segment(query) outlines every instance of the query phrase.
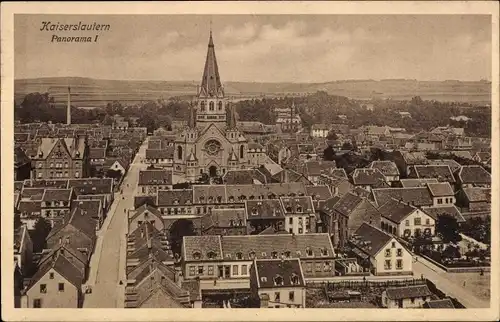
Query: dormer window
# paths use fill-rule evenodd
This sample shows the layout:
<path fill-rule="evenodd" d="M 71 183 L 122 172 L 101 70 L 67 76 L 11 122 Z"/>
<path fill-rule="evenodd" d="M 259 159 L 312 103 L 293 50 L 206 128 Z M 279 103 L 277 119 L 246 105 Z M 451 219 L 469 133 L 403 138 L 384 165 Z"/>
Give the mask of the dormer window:
<path fill-rule="evenodd" d="M 291 213 L 292 212 L 292 208 L 289 206 L 286 207 L 286 212 L 289 213 Z"/>
<path fill-rule="evenodd" d="M 261 278 L 261 282 L 267 282 L 267 277 L 266 276 L 262 276 Z"/>
<path fill-rule="evenodd" d="M 288 258 L 290 258 L 291 254 L 291 252 L 290 251 L 286 251 L 285 253 L 285 257 Z"/>
<path fill-rule="evenodd" d="M 313 256 L 313 252 L 311 248 L 309 247 L 307 247 L 306 250 L 306 255 L 309 256 Z"/>
<path fill-rule="evenodd" d="M 298 210 L 295 210 L 299 213 L 301 213 L 303 210 L 301 206 L 299 204 L 296 209 Z"/>
<path fill-rule="evenodd" d="M 254 253 L 256 252 L 252 251 L 249 253 L 249 258 L 253 260 L 254 259 L 255 259 L 256 254 Z"/>
<path fill-rule="evenodd" d="M 178 205 L 179 204 L 179 200 L 177 199 L 175 199 L 173 203 L 175 204 L 173 205 Z"/>
<path fill-rule="evenodd" d="M 207 257 L 210 259 L 215 259 L 217 255 L 216 254 L 214 251 L 210 251 L 207 253 Z"/>
<path fill-rule="evenodd" d="M 321 252 L 322 256 L 328 256 L 328 249 L 326 248 L 321 248 Z"/>
<path fill-rule="evenodd" d="M 272 253 L 272 258 L 274 259 L 278 258 L 278 252 L 274 251 Z"/>
<path fill-rule="evenodd" d="M 263 258 L 267 257 L 267 253 L 266 252 L 262 252 L 261 254 Z"/>
<path fill-rule="evenodd" d="M 249 198 L 249 200 L 254 200 L 255 198 L 252 194 Z"/>
<path fill-rule="evenodd" d="M 199 199 L 200 203 L 203 203 L 205 201 L 205 197 L 204 196 L 200 196 Z"/>
<path fill-rule="evenodd" d="M 221 196 L 217 196 L 217 202 L 220 203 L 222 202 L 222 197 Z"/>
<path fill-rule="evenodd" d="M 194 253 L 193 251 L 192 257 L 193 255 L 193 259 L 198 260 L 202 259 L 201 258 L 201 253 L 199 251 L 195 251 Z"/>
<path fill-rule="evenodd" d="M 299 278 L 297 274 L 293 273 L 292 272 L 291 279 L 291 284 L 294 285 L 298 285 L 299 283 Z"/>
<path fill-rule="evenodd" d="M 236 254 L 236 258 L 239 260 L 243 259 L 242 258 L 242 253 L 241 252 L 237 252 Z"/>
<path fill-rule="evenodd" d="M 277 286 L 283 286 L 283 277 L 281 275 L 277 274 L 274 278 L 274 285 Z"/>
<path fill-rule="evenodd" d="M 252 215 L 254 215 L 254 216 L 258 214 L 257 208 L 255 207 L 253 207 L 251 211 Z"/>
<path fill-rule="evenodd" d="M 233 219 L 230 220 L 230 225 L 231 227 L 234 226 L 235 223 Z"/>
<path fill-rule="evenodd" d="M 229 202 L 234 202 L 234 197 L 232 196 L 229 197 Z"/>
<path fill-rule="evenodd" d="M 211 203 L 213 203 L 213 197 L 211 196 L 208 197 L 208 202 Z"/>

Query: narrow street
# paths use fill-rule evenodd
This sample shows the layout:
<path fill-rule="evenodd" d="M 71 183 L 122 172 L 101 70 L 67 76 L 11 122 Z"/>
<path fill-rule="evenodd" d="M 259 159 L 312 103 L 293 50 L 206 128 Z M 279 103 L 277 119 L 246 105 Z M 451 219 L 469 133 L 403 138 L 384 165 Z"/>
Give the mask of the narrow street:
<path fill-rule="evenodd" d="M 446 275 L 450 274 L 438 268 L 421 257 L 420 256 L 418 261 L 413 263 L 413 269 L 415 277 L 420 277 L 421 275 L 430 280 L 442 291 L 448 295 L 454 297 L 467 308 L 486 308 L 490 307 L 490 303 L 480 299 L 475 296 L 468 290 L 448 279 Z"/>
<path fill-rule="evenodd" d="M 122 184 L 123 194 L 115 193 L 115 199 L 109 210 L 108 214 L 103 226 L 97 234 L 97 240 L 95 250 L 92 256 L 90 264 L 90 271 L 87 285 L 92 286 L 92 293 L 86 294 L 83 306 L 85 308 L 122 308 L 124 305 L 126 247 L 126 242 L 125 238 L 127 223 L 127 214 L 126 209 L 133 209 L 134 196 L 139 176 L 139 171 L 146 168 L 146 164 L 140 162 L 145 158 L 145 152 L 147 145 L 147 138 L 140 148 L 129 168 Z M 120 280 L 124 282 L 123 285 L 118 285 Z"/>

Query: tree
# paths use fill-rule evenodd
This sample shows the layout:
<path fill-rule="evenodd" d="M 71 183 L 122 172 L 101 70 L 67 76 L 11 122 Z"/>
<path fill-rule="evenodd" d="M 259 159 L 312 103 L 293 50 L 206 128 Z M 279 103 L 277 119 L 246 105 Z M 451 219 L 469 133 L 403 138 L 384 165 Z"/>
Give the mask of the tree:
<path fill-rule="evenodd" d="M 457 246 L 449 245 L 450 246 L 446 247 L 442 253 L 442 258 L 453 259 L 460 258 L 461 256 L 459 249 Z"/>
<path fill-rule="evenodd" d="M 441 237 L 444 243 L 453 243 L 455 244 L 462 240 L 462 238 L 459 233 L 459 227 L 456 218 L 447 214 L 443 214 L 438 216 L 436 226 L 436 230 L 437 234 Z"/>
<path fill-rule="evenodd" d="M 184 236 L 195 236 L 196 234 L 195 228 L 193 222 L 187 219 L 179 219 L 172 224 L 169 230 L 172 250 L 173 254 L 181 254 L 182 244 Z"/>
<path fill-rule="evenodd" d="M 353 145 L 349 142 L 344 142 L 342 146 L 342 149 L 345 150 L 353 150 Z"/>
<path fill-rule="evenodd" d="M 36 252 L 41 252 L 46 246 L 46 239 L 50 232 L 52 228 L 50 222 L 49 222 L 45 219 L 41 217 L 35 222 L 34 229 L 31 234 L 31 238 L 33 243 L 33 251 Z"/>
<path fill-rule="evenodd" d="M 104 117 L 103 122 L 104 125 L 108 125 L 108 126 L 113 124 L 113 118 L 108 114 L 107 113 Z"/>
<path fill-rule="evenodd" d="M 338 137 L 336 133 L 332 130 L 328 133 L 328 134 L 326 138 L 329 140 L 338 140 Z"/>
<path fill-rule="evenodd" d="M 335 151 L 332 146 L 329 145 L 323 152 L 323 159 L 329 161 L 334 161 L 335 159 Z"/>
<path fill-rule="evenodd" d="M 21 227 L 22 226 L 22 222 L 20 216 L 20 214 L 19 213 L 15 213 L 14 216 L 14 229 L 17 229 Z"/>
<path fill-rule="evenodd" d="M 122 175 L 121 171 L 116 170 L 112 169 L 108 169 L 106 173 L 106 175 L 107 177 L 115 179 L 117 181 L 119 181 L 122 176 Z"/>

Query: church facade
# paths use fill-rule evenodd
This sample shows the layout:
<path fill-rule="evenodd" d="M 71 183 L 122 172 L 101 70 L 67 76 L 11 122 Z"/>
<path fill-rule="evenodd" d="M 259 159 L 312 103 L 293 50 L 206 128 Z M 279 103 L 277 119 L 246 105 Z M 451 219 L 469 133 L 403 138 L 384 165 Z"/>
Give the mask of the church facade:
<path fill-rule="evenodd" d="M 225 95 L 219 74 L 212 35 L 211 31 L 205 65 L 200 88 L 198 89 L 196 103 L 191 104 L 187 125 L 178 134 L 174 143 L 173 169 L 175 174 L 183 176 L 189 181 L 194 181 L 206 174 L 212 177 L 223 175 L 230 170 L 251 168 L 248 156 L 248 141 L 238 129 L 234 109 Z"/>

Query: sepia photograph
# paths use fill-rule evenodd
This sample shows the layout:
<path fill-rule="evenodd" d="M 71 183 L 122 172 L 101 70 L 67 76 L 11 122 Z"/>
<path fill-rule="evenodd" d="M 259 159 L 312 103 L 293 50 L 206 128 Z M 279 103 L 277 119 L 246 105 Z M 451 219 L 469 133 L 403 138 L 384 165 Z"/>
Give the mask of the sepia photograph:
<path fill-rule="evenodd" d="M 372 320 L 379 314 L 387 319 L 463 316 L 477 308 L 498 319 L 498 168 L 498 24 L 498 5 L 486 2 L 477 13 L 469 13 L 467 7 L 451 7 L 456 13 L 426 11 L 423 3 L 409 11 L 359 13 L 346 3 L 347 12 L 310 7 L 304 14 L 286 10 L 224 11 L 221 5 L 194 10 L 198 3 L 184 5 L 149 3 L 140 14 L 137 3 L 122 4 L 94 13 L 68 6 L 66 11 L 56 10 L 61 4 L 53 3 L 51 8 L 2 11 L 2 283 L 14 311 L 33 320 L 42 318 L 36 309 L 78 309 L 52 318 L 60 320 L 83 318 L 87 309 L 121 309 L 120 317 L 153 320 L 144 309 L 174 309 L 176 319 L 208 318 L 206 309 L 220 309 L 226 320 L 262 318 L 270 311 L 269 319 L 306 317 L 331 320 L 334 312 Z M 102 319 L 105 315 L 96 312 L 92 319 Z"/>

